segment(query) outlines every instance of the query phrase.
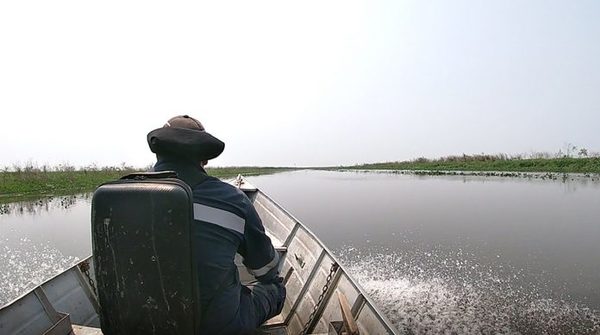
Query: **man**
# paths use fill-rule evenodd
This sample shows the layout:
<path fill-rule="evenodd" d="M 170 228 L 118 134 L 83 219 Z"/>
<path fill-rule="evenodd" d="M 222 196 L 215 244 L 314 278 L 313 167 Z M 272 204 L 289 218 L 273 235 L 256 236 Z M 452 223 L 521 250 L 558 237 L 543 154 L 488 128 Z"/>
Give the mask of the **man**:
<path fill-rule="evenodd" d="M 221 154 L 224 148 L 224 143 L 206 132 L 202 124 L 197 120 L 186 115 L 173 117 L 161 128 L 151 131 L 147 137 L 150 148 L 158 157 L 153 171 L 176 171 L 179 178 L 188 184 L 193 190 L 194 224 L 193 230 L 195 247 L 194 256 L 198 266 L 200 301 L 202 312 L 202 331 L 206 334 L 240 334 L 253 333 L 262 323 L 281 312 L 286 292 L 278 273 L 279 257 L 265 233 L 261 220 L 247 196 L 237 188 L 207 175 L 203 167 L 212 159 Z M 258 281 L 255 285 L 248 287 L 241 285 L 234 259 L 236 252 L 243 256 L 245 265 Z"/>

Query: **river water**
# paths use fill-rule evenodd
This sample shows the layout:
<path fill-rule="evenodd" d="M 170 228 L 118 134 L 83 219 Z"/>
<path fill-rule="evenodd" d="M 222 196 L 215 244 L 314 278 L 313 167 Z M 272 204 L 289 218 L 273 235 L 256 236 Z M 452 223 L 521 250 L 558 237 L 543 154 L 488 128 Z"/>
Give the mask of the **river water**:
<path fill-rule="evenodd" d="M 390 173 L 298 171 L 248 178 L 314 231 L 365 289 L 397 329 L 410 334 L 487 334 L 593 334 L 600 329 L 600 183 L 597 178 L 561 178 L 557 179 L 462 176 L 424 176 Z M 89 254 L 91 247 L 89 223 L 91 198 L 88 194 L 0 205 L 0 306 L 41 281 Z"/>

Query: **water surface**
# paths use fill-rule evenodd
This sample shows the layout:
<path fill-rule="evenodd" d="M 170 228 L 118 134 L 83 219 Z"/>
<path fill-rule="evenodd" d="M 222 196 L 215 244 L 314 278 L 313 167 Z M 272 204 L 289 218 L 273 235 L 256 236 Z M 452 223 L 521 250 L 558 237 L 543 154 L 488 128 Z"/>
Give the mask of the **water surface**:
<path fill-rule="evenodd" d="M 91 193 L 47 198 L 32 201 L 23 201 L 5 204 L 0 204 L 0 306 L 7 303 L 70 266 L 91 254 L 91 236 L 90 221 Z"/>
<path fill-rule="evenodd" d="M 549 180 L 518 178 L 451 176 L 420 176 L 383 173 L 297 171 L 249 178 L 251 181 L 312 229 L 368 292 L 398 329 L 418 334 L 463 333 L 586 334 L 600 329 L 600 215 L 600 183 L 584 178 Z M 0 206 L 0 305 L 90 253 L 90 194 Z"/>
<path fill-rule="evenodd" d="M 375 173 L 299 171 L 280 175 L 255 177 L 250 179 L 312 229 L 340 258 L 350 271 L 376 300 L 397 328 L 416 333 L 467 333 L 586 334 L 600 329 L 600 192 L 600 183 L 587 178 L 542 179 L 462 176 L 420 176 L 389 173 Z"/>

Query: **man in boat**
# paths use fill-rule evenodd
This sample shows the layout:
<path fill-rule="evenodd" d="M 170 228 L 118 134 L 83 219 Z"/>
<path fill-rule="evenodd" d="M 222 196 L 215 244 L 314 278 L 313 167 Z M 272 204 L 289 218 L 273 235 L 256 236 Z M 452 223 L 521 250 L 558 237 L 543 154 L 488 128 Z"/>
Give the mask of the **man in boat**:
<path fill-rule="evenodd" d="M 252 333 L 264 322 L 280 313 L 285 299 L 286 291 L 278 272 L 279 257 L 265 231 L 261 221 L 251 202 L 245 194 L 237 188 L 214 177 L 208 176 L 204 168 L 208 161 L 220 155 L 224 149 L 224 143 L 207 132 L 199 121 L 186 115 L 173 117 L 161 128 L 151 131 L 147 137 L 150 148 L 158 157 L 153 171 L 176 171 L 179 179 L 187 183 L 193 190 L 194 223 L 193 232 L 198 252 L 194 256 L 198 266 L 200 301 L 202 312 L 202 331 L 207 334 L 241 334 Z M 244 264 L 257 279 L 257 283 L 251 286 L 241 285 L 234 259 L 236 252 L 244 257 Z"/>

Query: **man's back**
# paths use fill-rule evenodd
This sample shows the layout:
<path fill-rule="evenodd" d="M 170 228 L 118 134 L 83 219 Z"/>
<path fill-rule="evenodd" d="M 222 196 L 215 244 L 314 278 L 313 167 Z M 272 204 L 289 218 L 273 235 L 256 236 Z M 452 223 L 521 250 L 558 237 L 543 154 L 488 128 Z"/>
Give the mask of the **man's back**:
<path fill-rule="evenodd" d="M 285 299 L 286 291 L 277 271 L 279 258 L 264 230 L 259 217 L 248 198 L 239 190 L 215 178 L 207 176 L 203 168 L 207 161 L 217 157 L 223 152 L 225 144 L 207 132 L 199 121 L 186 115 L 170 118 L 164 126 L 148 133 L 147 140 L 151 151 L 157 154 L 158 161 L 153 169 L 157 171 L 175 170 L 179 178 L 188 184 L 193 190 L 194 204 L 193 240 L 194 250 L 193 258 L 198 270 L 200 302 L 202 309 L 202 332 L 206 334 L 250 334 L 266 320 L 280 313 Z M 241 285 L 234 261 L 236 252 L 244 257 L 244 264 L 257 280 L 256 284 L 249 286 Z"/>
<path fill-rule="evenodd" d="M 235 318 L 240 299 L 240 292 L 241 286 L 237 269 L 233 259 L 243 243 L 245 227 L 245 216 L 247 205 L 249 201 L 245 195 L 232 186 L 211 178 L 194 188 L 194 225 L 193 233 L 197 249 L 195 253 L 197 257 L 198 274 L 202 306 L 208 321 L 217 325 L 225 325 Z"/>
<path fill-rule="evenodd" d="M 285 296 L 285 290 L 282 284 L 277 281 L 277 272 L 278 256 L 265 232 L 259 217 L 247 196 L 237 188 L 212 177 L 207 176 L 202 168 L 191 165 L 184 161 L 175 159 L 159 159 L 153 170 L 158 171 L 173 170 L 193 188 L 194 225 L 192 230 L 195 248 L 194 259 L 197 264 L 199 282 L 200 302 L 203 313 L 202 329 L 209 333 L 241 333 L 252 330 L 267 319 L 279 313 Z M 244 257 L 244 263 L 250 272 L 254 274 L 260 282 L 257 286 L 260 290 L 267 290 L 268 299 L 264 301 L 253 301 L 253 290 L 241 285 L 234 259 L 237 252 Z"/>

